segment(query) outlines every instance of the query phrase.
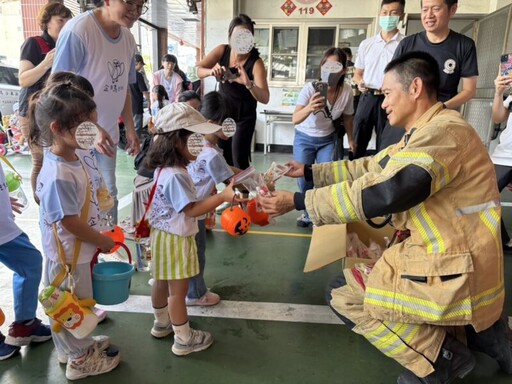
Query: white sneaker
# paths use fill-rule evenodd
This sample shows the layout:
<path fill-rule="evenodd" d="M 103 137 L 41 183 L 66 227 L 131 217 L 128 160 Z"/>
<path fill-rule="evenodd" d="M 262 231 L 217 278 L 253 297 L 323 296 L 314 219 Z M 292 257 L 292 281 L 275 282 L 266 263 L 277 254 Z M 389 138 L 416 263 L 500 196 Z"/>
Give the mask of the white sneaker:
<path fill-rule="evenodd" d="M 69 359 L 67 363 L 66 372 L 66 378 L 69 380 L 76 380 L 91 376 L 94 376 L 109 372 L 116 368 L 120 362 L 120 353 L 114 349 L 99 350 L 93 345 L 88 351 L 86 357 L 73 360 Z"/>
<path fill-rule="evenodd" d="M 212 335 L 208 332 L 199 330 L 191 329 L 191 337 L 189 341 L 185 344 L 180 343 L 175 335 L 174 339 L 174 343 L 172 347 L 172 351 L 175 355 L 179 356 L 183 356 L 195 352 L 203 351 L 212 345 L 213 341 Z"/>
<path fill-rule="evenodd" d="M 103 335 L 99 335 L 97 336 L 93 336 L 94 343 L 93 346 L 96 350 L 102 351 L 106 349 L 110 346 L 110 340 L 109 336 Z M 57 358 L 60 364 L 65 364 L 68 362 L 68 358 L 67 354 L 62 354 L 58 352 L 57 353 Z"/>
<path fill-rule="evenodd" d="M 151 335 L 156 338 L 160 339 L 165 337 L 173 333 L 172 323 L 170 322 L 166 325 L 161 325 L 156 321 L 154 321 L 154 324 L 151 330 Z"/>

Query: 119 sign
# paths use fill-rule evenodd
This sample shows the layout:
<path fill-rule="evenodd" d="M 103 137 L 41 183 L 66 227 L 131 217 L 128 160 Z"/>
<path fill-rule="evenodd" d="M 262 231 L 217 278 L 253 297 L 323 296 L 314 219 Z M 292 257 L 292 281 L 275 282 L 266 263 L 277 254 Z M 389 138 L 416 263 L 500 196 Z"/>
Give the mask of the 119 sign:
<path fill-rule="evenodd" d="M 315 10 L 315 8 L 313 7 L 301 7 L 298 9 L 301 15 L 314 14 Z"/>

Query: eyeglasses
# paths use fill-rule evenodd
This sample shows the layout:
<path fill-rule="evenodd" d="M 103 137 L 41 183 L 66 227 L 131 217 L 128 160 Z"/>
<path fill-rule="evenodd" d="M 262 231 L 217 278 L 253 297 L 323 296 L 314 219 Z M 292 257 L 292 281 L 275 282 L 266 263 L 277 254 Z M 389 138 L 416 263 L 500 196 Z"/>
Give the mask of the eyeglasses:
<path fill-rule="evenodd" d="M 127 10 L 130 12 L 138 11 L 137 12 L 140 16 L 144 14 L 148 11 L 148 7 L 145 0 L 141 5 L 141 3 L 133 0 L 121 0 L 126 6 Z"/>

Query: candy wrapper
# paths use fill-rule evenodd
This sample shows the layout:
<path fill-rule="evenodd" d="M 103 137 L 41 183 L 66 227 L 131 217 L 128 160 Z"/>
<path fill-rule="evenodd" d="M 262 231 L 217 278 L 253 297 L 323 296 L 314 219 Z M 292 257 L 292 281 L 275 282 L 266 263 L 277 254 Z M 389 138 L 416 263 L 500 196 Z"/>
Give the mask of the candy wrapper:
<path fill-rule="evenodd" d="M 235 185 L 242 184 L 249 192 L 249 197 L 252 198 L 256 197 L 259 194 L 263 196 L 269 196 L 270 193 L 266 184 L 264 180 L 263 175 L 254 169 L 255 168 L 251 166 L 243 171 L 237 174 L 233 177 Z"/>
<path fill-rule="evenodd" d="M 277 163 L 273 162 L 268 170 L 264 173 L 263 177 L 265 184 L 268 184 L 273 183 L 276 181 L 288 172 L 291 168 L 290 166 L 279 164 L 275 164 Z"/>

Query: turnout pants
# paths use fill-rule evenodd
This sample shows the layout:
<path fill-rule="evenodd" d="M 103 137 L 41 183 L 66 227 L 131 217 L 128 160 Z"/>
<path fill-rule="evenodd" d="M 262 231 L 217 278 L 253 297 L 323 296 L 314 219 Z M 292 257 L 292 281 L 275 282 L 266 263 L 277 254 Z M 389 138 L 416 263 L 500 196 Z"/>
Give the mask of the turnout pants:
<path fill-rule="evenodd" d="M 348 326 L 353 326 L 352 330 L 363 336 L 375 347 L 388 357 L 392 358 L 419 377 L 425 377 L 434 371 L 433 364 L 436 360 L 446 335 L 446 327 L 437 326 L 429 324 L 417 324 L 393 322 L 371 318 L 364 310 L 364 297 L 365 273 L 356 273 L 357 277 L 353 274 L 354 269 L 363 270 L 365 265 L 361 264 L 352 269 L 347 269 L 330 284 L 327 294 L 327 298 L 330 306 L 337 315 L 345 321 L 349 320 Z"/>

